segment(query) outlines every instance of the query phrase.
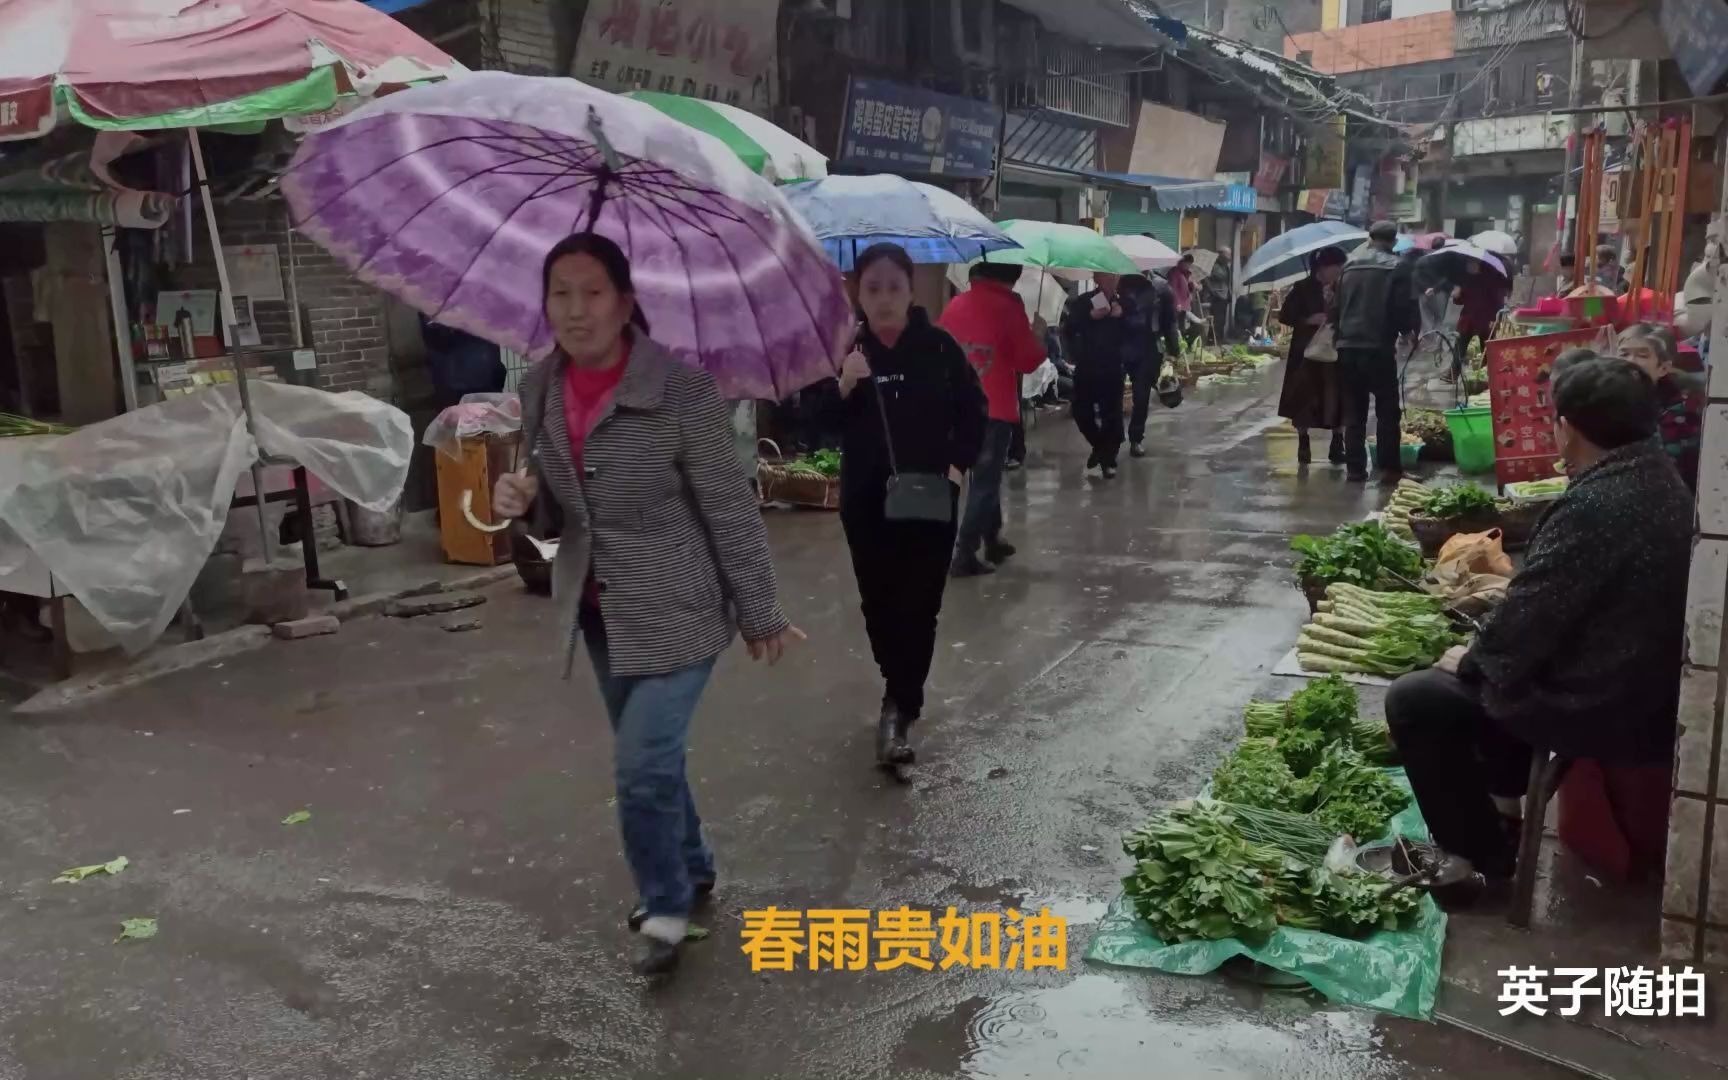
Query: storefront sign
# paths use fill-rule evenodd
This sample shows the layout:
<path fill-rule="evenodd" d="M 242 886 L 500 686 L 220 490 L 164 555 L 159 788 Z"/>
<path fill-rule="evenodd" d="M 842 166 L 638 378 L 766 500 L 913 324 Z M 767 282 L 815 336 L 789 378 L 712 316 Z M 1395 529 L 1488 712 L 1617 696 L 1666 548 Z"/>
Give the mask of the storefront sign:
<path fill-rule="evenodd" d="M 1288 158 L 1262 150 L 1259 167 L 1254 176 L 1253 187 L 1260 195 L 1277 196 L 1283 180 L 1290 163 Z"/>
<path fill-rule="evenodd" d="M 1317 218 L 1342 219 L 1348 208 L 1348 197 L 1343 189 L 1306 189 L 1301 192 L 1297 200 L 1296 209 L 1307 213 Z"/>
<path fill-rule="evenodd" d="M 1304 154 L 1304 172 L 1303 181 L 1311 187 L 1344 189 L 1345 185 L 1345 117 L 1339 116 L 1329 124 L 1311 133 Z"/>
<path fill-rule="evenodd" d="M 1673 57 L 1693 93 L 1701 96 L 1711 94 L 1728 70 L 1728 3 L 1723 0 L 1663 0 L 1658 17 L 1659 24 L 1671 48 Z"/>
<path fill-rule="evenodd" d="M 1248 184 L 1227 184 L 1225 198 L 1216 205 L 1216 209 L 1224 212 L 1250 214 L 1257 210 L 1257 198 L 1255 189 Z"/>
<path fill-rule="evenodd" d="M 590 0 L 578 43 L 574 75 L 609 91 L 649 90 L 717 101 L 764 113 L 772 103 L 779 0 Z"/>
<path fill-rule="evenodd" d="M 1559 459 L 1552 396 L 1552 369 L 1555 358 L 1569 347 L 1593 345 L 1600 332 L 1594 328 L 1561 333 L 1500 339 L 1488 342 L 1484 350 L 1491 398 L 1497 479 L 1501 484 L 1556 477 L 1554 465 Z"/>
<path fill-rule="evenodd" d="M 900 174 L 982 178 L 993 173 L 1001 112 L 988 102 L 946 95 L 876 79 L 853 78 L 850 85 L 838 163 L 844 165 Z"/>

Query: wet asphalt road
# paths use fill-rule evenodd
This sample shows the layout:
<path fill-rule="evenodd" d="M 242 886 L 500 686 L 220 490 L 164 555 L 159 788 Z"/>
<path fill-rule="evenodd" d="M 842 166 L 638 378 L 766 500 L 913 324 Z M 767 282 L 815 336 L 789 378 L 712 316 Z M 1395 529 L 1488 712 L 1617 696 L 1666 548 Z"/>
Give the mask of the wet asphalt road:
<path fill-rule="evenodd" d="M 1032 436 L 1033 462 L 1010 480 L 1009 529 L 1023 553 L 1002 575 L 950 589 L 917 769 L 903 787 L 871 767 L 871 714 L 878 695 L 837 520 L 821 513 L 769 515 L 787 606 L 812 641 L 779 670 L 756 670 L 736 651 L 723 662 L 695 724 L 691 774 L 721 865 L 710 940 L 693 946 L 675 983 L 650 990 L 629 974 L 622 917 L 632 897 L 610 806 L 609 739 L 590 678 L 560 683 L 549 607 L 506 586 L 491 593 L 480 632 L 444 634 L 433 621 L 357 620 L 335 637 L 278 646 L 68 714 L 0 720 L 0 1080 L 591 1077 L 1188 1077 L 1550 1076 L 1554 1071 L 1460 1033 L 1205 979 L 1096 968 L 1078 957 L 1126 868 L 1117 837 L 1165 800 L 1192 795 L 1238 731 L 1240 706 L 1254 694 L 1295 690 L 1267 673 L 1294 638 L 1305 608 L 1288 580 L 1287 537 L 1361 514 L 1374 498 L 1325 467 L 1297 476 L 1291 439 L 1271 434 L 1269 385 L 1157 417 L 1151 457 L 1106 486 L 1083 478 L 1079 437 L 1053 413 Z M 1047 906 L 1072 921 L 1067 971 L 752 974 L 738 949 L 741 909 L 901 906 L 970 910 Z M 133 863 L 121 877 L 51 886 L 57 870 L 125 854 Z M 155 940 L 113 945 L 121 918 L 159 918 Z M 289 828 L 280 819 L 304 807 L 312 820 Z"/>

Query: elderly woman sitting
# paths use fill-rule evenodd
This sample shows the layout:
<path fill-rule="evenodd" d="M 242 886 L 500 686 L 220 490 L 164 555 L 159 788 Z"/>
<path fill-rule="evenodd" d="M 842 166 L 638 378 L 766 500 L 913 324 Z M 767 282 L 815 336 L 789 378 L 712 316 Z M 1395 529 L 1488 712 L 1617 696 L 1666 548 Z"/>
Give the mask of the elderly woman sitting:
<path fill-rule="evenodd" d="M 1401 677 L 1387 694 L 1385 712 L 1417 799 L 1438 844 L 1470 862 L 1485 880 L 1508 879 L 1516 868 L 1519 798 L 1525 790 L 1532 748 L 1621 766 L 1671 761 L 1683 644 L 1683 623 L 1693 525 L 1693 501 L 1655 436 L 1659 406 L 1652 382 L 1630 363 L 1614 358 L 1591 358 L 1559 365 L 1553 388 L 1558 441 L 1573 484 L 1540 523 L 1522 570 L 1470 646 L 1453 650 L 1433 669 Z"/>

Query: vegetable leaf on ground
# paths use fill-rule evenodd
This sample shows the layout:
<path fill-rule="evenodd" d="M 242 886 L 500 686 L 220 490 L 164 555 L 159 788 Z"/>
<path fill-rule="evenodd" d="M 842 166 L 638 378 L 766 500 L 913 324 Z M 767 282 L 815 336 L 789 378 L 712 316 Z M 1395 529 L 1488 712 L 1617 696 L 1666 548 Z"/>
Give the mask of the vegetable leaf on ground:
<path fill-rule="evenodd" d="M 281 824 L 285 826 L 291 826 L 301 824 L 310 820 L 312 816 L 309 810 L 301 809 L 290 814 L 282 820 Z"/>
<path fill-rule="evenodd" d="M 111 876 L 118 875 L 129 867 L 129 859 L 124 856 L 119 856 L 105 863 L 69 868 L 53 879 L 53 883 L 58 884 L 76 883 L 99 873 Z"/>
<path fill-rule="evenodd" d="M 158 926 L 156 918 L 129 918 L 122 921 L 122 930 L 116 942 L 131 940 L 147 940 L 153 938 L 157 935 Z"/>

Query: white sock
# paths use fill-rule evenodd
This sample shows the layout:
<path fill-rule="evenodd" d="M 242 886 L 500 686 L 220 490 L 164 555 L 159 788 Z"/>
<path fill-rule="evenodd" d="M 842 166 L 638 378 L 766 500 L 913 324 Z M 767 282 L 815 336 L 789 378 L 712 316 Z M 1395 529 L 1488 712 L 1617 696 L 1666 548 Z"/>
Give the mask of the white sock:
<path fill-rule="evenodd" d="M 669 944 L 679 944 L 684 940 L 688 927 L 688 919 L 683 917 L 663 916 L 653 916 L 644 920 L 639 933 Z"/>

